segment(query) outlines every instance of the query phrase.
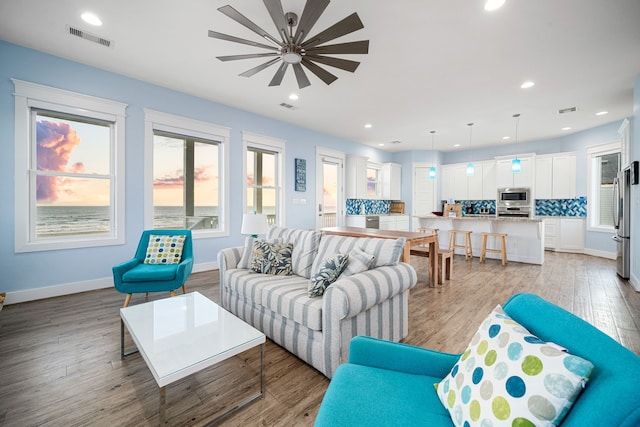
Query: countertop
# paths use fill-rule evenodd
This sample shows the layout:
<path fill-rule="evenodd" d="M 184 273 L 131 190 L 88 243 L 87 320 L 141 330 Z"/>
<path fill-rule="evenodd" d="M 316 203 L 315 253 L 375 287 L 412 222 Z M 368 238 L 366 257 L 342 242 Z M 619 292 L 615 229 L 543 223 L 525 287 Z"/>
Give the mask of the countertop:
<path fill-rule="evenodd" d="M 487 215 L 473 214 L 460 217 L 432 216 L 417 216 L 416 218 L 420 219 L 437 220 L 443 220 L 482 221 L 491 221 L 514 222 L 530 222 L 528 223 L 536 222 L 538 223 L 544 220 L 541 218 L 507 217 L 498 217 L 494 215 Z"/>

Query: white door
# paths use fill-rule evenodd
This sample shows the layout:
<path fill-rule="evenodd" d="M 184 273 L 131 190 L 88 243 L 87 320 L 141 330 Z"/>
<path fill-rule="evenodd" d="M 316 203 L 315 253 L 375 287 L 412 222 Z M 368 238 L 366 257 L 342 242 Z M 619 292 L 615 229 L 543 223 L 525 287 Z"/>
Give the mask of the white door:
<path fill-rule="evenodd" d="M 431 215 L 431 212 L 436 211 L 437 179 L 429 179 L 429 172 L 430 164 L 414 164 L 413 171 L 412 207 L 412 215 L 415 217 Z M 418 228 L 418 222 L 414 220 L 413 225 L 414 230 Z"/>
<path fill-rule="evenodd" d="M 327 227 L 339 226 L 344 224 L 344 212 L 345 208 L 344 187 L 344 154 L 339 152 L 318 148 L 316 153 L 317 157 L 316 166 L 316 229 Z"/>

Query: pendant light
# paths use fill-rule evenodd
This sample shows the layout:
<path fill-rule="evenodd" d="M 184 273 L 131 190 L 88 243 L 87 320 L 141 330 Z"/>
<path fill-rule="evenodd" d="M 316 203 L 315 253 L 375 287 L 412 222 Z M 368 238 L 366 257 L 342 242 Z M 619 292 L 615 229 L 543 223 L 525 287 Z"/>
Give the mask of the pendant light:
<path fill-rule="evenodd" d="M 436 177 L 435 157 L 434 148 L 435 131 L 433 130 L 430 132 L 432 136 L 432 142 L 431 146 L 432 156 L 432 165 L 429 170 L 429 178 L 431 179 L 435 179 Z"/>
<path fill-rule="evenodd" d="M 466 170 L 467 177 L 468 176 L 474 176 L 474 165 L 471 160 L 470 161 L 467 165 Z M 471 150 L 472 138 L 472 128 L 474 124 L 475 123 L 468 123 L 467 126 L 469 126 L 470 131 L 469 132 L 469 141 L 470 159 L 472 158 Z"/>
<path fill-rule="evenodd" d="M 521 171 L 521 163 L 516 154 L 516 156 L 512 161 L 512 172 L 515 173 L 520 173 Z M 516 119 L 515 136 L 515 144 L 517 147 L 518 139 L 518 130 L 519 120 L 520 114 L 515 114 L 512 116 Z"/>

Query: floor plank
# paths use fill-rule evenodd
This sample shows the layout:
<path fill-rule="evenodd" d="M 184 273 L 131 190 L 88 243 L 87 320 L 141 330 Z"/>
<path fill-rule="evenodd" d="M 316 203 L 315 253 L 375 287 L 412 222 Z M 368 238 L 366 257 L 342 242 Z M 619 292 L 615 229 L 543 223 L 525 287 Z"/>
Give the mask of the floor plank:
<path fill-rule="evenodd" d="M 159 391 L 141 356 L 132 356 L 121 362 L 119 354 L 119 310 L 125 297 L 111 288 L 84 293 L 6 306 L 0 313 L 0 426 L 79 426 L 83 425 L 136 426 L 155 426 L 158 422 Z M 433 288 L 427 285 L 426 263 L 428 259 L 412 257 L 420 282 L 410 295 L 409 335 L 404 342 L 452 353 L 462 352 L 488 311 L 518 292 L 534 292 L 580 316 L 640 355 L 640 295 L 616 275 L 614 261 L 582 255 L 546 252 L 544 266 L 529 265 L 511 262 L 504 268 L 497 259 L 479 263 L 477 258 L 466 262 L 461 255 L 454 258 L 452 280 Z M 222 425 L 311 426 L 330 380 L 272 342 L 267 340 L 265 356 L 265 398 L 253 403 L 223 420 Z M 167 387 L 167 425 L 194 426 L 206 425 L 215 417 L 258 389 L 259 349 L 253 349 Z M 193 274 L 187 284 L 188 291 L 198 291 L 215 301 L 219 301 L 218 271 Z M 145 295 L 134 295 L 132 304 L 144 303 Z M 149 299 L 163 298 L 168 295 L 154 294 Z"/>

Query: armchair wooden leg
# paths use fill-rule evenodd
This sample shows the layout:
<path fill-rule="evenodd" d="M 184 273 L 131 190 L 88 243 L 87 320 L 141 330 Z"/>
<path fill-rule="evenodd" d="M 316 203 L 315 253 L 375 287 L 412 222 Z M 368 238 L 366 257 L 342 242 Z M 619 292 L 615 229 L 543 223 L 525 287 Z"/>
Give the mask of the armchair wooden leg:
<path fill-rule="evenodd" d="M 175 291 L 173 290 L 171 291 L 170 292 L 170 296 L 173 297 L 175 296 Z"/>
<path fill-rule="evenodd" d="M 129 304 L 131 300 L 132 296 L 132 294 L 127 294 L 126 299 L 125 297 L 124 307 L 128 307 Z"/>
<path fill-rule="evenodd" d="M 184 294 L 186 294 L 186 287 L 184 283 L 182 286 L 183 295 Z"/>

